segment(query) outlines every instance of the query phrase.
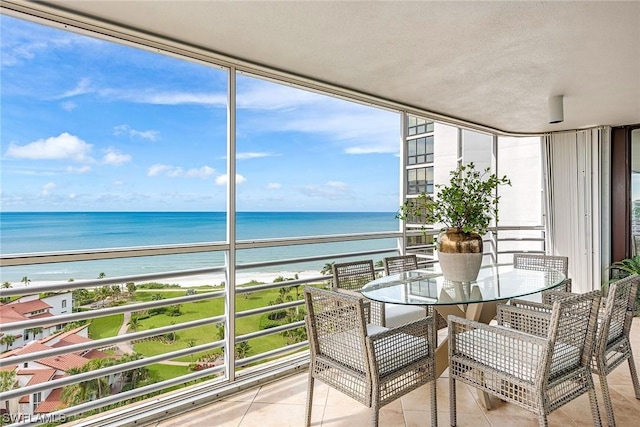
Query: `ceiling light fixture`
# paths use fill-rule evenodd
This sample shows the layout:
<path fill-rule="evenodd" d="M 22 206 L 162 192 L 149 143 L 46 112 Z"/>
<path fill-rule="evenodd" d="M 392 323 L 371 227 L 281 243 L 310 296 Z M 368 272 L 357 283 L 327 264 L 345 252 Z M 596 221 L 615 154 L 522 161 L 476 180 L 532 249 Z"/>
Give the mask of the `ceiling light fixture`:
<path fill-rule="evenodd" d="M 564 118 L 563 107 L 563 95 L 559 95 L 555 96 L 549 97 L 548 101 L 549 115 L 549 123 L 551 124 L 563 122 Z"/>

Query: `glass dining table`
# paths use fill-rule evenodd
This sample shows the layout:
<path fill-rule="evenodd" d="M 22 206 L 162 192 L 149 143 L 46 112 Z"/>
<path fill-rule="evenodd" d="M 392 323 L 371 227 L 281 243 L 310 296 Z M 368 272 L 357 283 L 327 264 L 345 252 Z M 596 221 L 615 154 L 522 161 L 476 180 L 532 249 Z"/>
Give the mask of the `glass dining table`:
<path fill-rule="evenodd" d="M 448 315 L 454 315 L 488 324 L 495 317 L 497 305 L 513 298 L 518 298 L 536 294 L 556 287 L 562 284 L 565 279 L 564 274 L 554 269 L 530 270 L 514 268 L 511 264 L 486 266 L 482 267 L 476 280 L 471 282 L 455 282 L 445 279 L 439 269 L 418 269 L 382 277 L 368 283 L 360 290 L 366 298 L 385 303 L 412 305 L 432 306 L 446 319 Z M 436 375 L 440 376 L 448 367 L 448 337 L 443 338 L 436 349 Z M 487 395 L 483 393 L 478 395 L 485 407 L 490 408 L 491 406 Z"/>

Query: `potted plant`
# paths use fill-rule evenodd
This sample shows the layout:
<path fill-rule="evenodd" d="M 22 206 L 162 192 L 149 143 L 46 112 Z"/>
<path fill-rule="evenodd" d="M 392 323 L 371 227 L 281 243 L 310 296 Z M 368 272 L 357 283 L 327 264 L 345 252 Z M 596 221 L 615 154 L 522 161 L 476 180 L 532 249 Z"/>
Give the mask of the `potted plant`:
<path fill-rule="evenodd" d="M 603 284 L 603 287 L 607 287 L 612 282 L 634 274 L 640 274 L 640 255 L 633 256 L 633 257 L 614 262 L 605 270 L 611 270 L 611 279 Z M 634 315 L 638 315 L 640 308 L 640 287 L 638 287 L 635 299 L 635 306 Z"/>
<path fill-rule="evenodd" d="M 487 231 L 492 219 L 498 220 L 498 205 L 499 197 L 496 192 L 499 185 L 512 185 L 506 175 L 500 178 L 494 174 L 490 174 L 490 167 L 481 172 L 477 170 L 472 162 L 452 171 L 449 183 L 445 185 L 436 185 L 436 198 L 423 192 L 418 197 L 409 199 L 402 205 L 396 217 L 408 222 L 421 223 L 424 232 L 428 225 L 444 225 L 437 241 L 438 258 L 445 278 L 455 281 L 471 281 L 476 279 L 482 262 L 483 247 L 482 237 Z"/>

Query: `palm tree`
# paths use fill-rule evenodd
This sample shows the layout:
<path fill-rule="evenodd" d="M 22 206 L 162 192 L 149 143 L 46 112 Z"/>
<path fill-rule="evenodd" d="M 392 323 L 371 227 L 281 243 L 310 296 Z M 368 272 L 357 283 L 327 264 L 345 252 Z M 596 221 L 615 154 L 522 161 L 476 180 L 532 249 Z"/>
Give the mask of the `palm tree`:
<path fill-rule="evenodd" d="M 243 341 L 235 345 L 235 353 L 237 358 L 242 359 L 246 357 L 251 349 L 250 345 L 247 341 Z"/>
<path fill-rule="evenodd" d="M 188 339 L 187 342 L 186 341 L 188 347 L 191 348 L 195 347 L 196 343 L 197 343 L 195 339 Z M 190 353 L 191 364 L 192 362 L 193 364 L 193 353 Z"/>
<path fill-rule="evenodd" d="M 17 336 L 8 334 L 9 335 L 5 335 L 0 338 L 0 344 L 5 345 L 6 345 L 6 350 L 4 351 L 8 351 L 10 346 L 11 347 L 18 337 Z"/>
<path fill-rule="evenodd" d="M 7 281 L 6 281 L 2 283 L 1 287 L 4 289 L 8 289 L 12 287 L 11 283 Z M 10 297 L 4 297 L 0 298 L 0 303 L 6 303 L 10 301 Z"/>
<path fill-rule="evenodd" d="M 137 315 L 132 315 L 129 322 L 128 323 L 129 329 L 134 332 L 135 332 L 142 326 L 139 319 Z"/>
<path fill-rule="evenodd" d="M 17 380 L 17 375 L 15 370 L 5 370 L 0 372 L 0 392 L 10 391 L 15 388 Z M 5 409 L 7 414 L 9 414 L 10 410 L 9 406 L 9 402 L 8 398 L 5 402 Z"/>
<path fill-rule="evenodd" d="M 84 402 L 88 400 L 88 382 L 80 382 L 64 386 L 61 397 L 61 399 L 65 404 L 69 406 L 73 406 Z M 64 372 L 69 375 L 75 375 L 84 372 L 82 367 L 71 367 Z"/>
<path fill-rule="evenodd" d="M 27 285 L 32 281 L 26 276 L 24 276 L 21 280 L 21 282 L 25 284 L 25 286 L 29 286 Z"/>
<path fill-rule="evenodd" d="M 324 275 L 328 275 L 332 274 L 333 268 L 333 264 L 335 264 L 335 262 L 331 262 L 325 264 L 320 272 L 320 274 Z"/>
<path fill-rule="evenodd" d="M 134 282 L 128 282 L 126 285 L 127 290 L 129 294 L 129 297 L 133 300 L 135 295 L 136 287 L 136 286 Z"/>
<path fill-rule="evenodd" d="M 99 377 L 88 381 L 90 389 L 95 389 L 97 393 L 96 394 L 95 399 L 99 399 L 106 396 L 110 394 L 108 376 L 104 377 Z M 103 358 L 101 359 L 93 359 L 84 364 L 82 368 L 85 372 L 94 371 L 106 367 L 114 365 L 114 360 L 111 358 Z"/>
<path fill-rule="evenodd" d="M 106 277 L 106 274 L 104 272 L 100 272 L 102 273 L 99 273 L 98 277 L 96 278 L 101 279 L 102 279 Z"/>
<path fill-rule="evenodd" d="M 138 380 L 146 380 L 149 376 L 149 371 L 147 367 L 143 366 L 144 367 L 137 368 L 122 372 L 122 379 L 125 384 L 130 384 L 132 389 L 136 388 Z M 117 360 L 117 363 L 125 363 L 138 360 L 144 357 L 136 352 L 124 355 Z"/>
<path fill-rule="evenodd" d="M 119 285 L 113 285 L 111 286 L 112 294 L 117 302 L 118 301 L 121 294 L 121 289 Z"/>

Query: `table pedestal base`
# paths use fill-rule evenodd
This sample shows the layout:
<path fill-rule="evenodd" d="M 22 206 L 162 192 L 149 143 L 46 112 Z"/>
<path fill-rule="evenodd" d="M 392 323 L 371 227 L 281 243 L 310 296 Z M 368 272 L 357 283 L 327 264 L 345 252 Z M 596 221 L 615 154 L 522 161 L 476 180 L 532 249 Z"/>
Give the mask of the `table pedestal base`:
<path fill-rule="evenodd" d="M 469 304 L 465 305 L 461 304 L 457 305 L 437 305 L 433 307 L 446 319 L 448 315 L 453 315 L 488 324 L 491 320 L 495 318 L 497 304 L 505 302 L 503 301 L 488 302 Z M 448 336 L 437 346 L 435 354 L 436 362 L 436 377 L 440 377 L 443 372 L 449 367 L 448 340 Z M 489 394 L 481 390 L 477 390 L 479 400 L 484 407 L 489 410 L 492 409 Z"/>

